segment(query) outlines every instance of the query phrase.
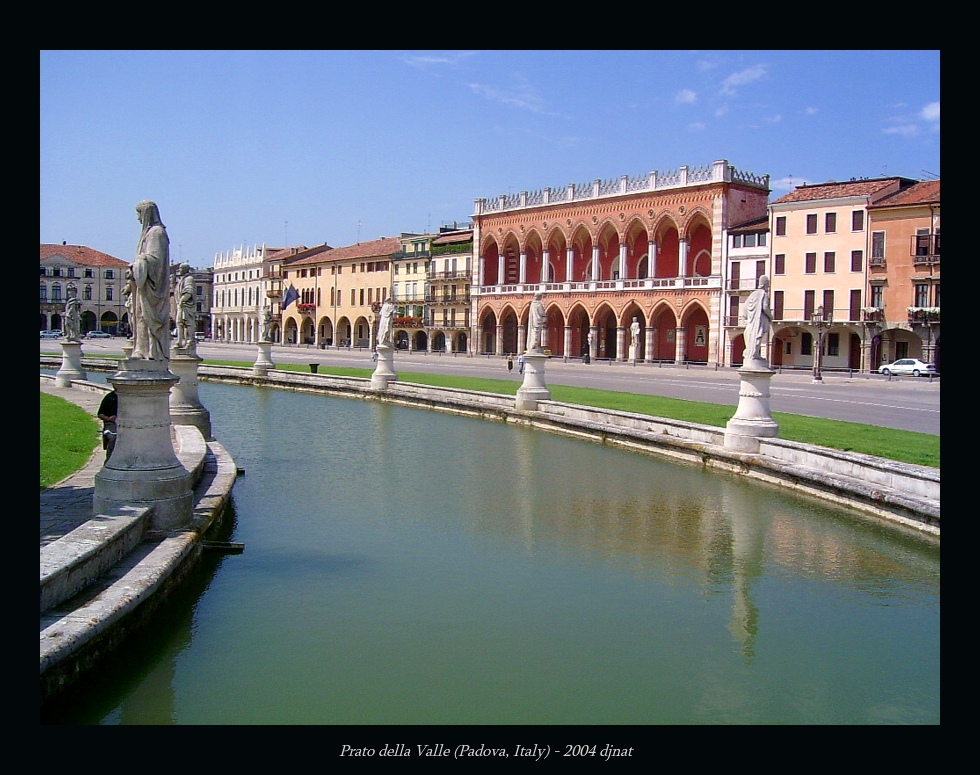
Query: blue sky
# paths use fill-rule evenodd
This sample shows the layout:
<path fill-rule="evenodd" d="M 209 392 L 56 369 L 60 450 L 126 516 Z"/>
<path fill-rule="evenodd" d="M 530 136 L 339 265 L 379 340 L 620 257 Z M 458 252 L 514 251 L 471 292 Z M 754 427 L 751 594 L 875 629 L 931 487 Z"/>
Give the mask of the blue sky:
<path fill-rule="evenodd" d="M 142 198 L 156 200 L 171 238 L 171 261 L 211 267 L 214 255 L 244 244 L 341 246 L 471 220 L 475 199 L 712 163 L 720 158 L 749 173 L 770 175 L 773 199 L 802 183 L 897 175 L 923 180 L 940 177 L 939 51 L 746 50 L 660 51 L 395 51 L 40 51 L 40 243 L 82 244 L 131 262 L 139 230 L 134 207 Z"/>

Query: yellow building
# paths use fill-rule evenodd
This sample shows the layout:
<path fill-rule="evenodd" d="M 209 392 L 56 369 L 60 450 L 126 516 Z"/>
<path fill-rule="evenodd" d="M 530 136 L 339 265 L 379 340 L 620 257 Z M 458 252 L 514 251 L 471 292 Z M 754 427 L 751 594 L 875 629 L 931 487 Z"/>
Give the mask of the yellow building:
<path fill-rule="evenodd" d="M 909 179 L 896 177 L 798 186 L 793 192 L 773 201 L 769 206 L 772 274 L 771 278 L 773 337 L 769 361 L 773 366 L 804 367 L 813 368 L 817 379 L 822 368 L 865 370 L 870 368 L 869 351 L 873 338 L 864 324 L 863 309 L 866 305 L 868 258 L 871 246 L 868 219 L 869 207 L 916 182 Z"/>

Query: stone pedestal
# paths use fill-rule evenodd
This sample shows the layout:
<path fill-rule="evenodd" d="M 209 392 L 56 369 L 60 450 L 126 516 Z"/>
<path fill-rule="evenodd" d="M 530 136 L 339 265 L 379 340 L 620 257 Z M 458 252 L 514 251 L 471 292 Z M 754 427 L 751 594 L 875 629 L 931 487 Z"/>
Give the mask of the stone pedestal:
<path fill-rule="evenodd" d="M 82 347 L 81 342 L 74 340 L 63 340 L 61 344 L 63 352 L 63 360 L 60 368 L 55 377 L 55 384 L 59 387 L 70 387 L 71 380 L 83 380 L 87 378 L 86 372 L 82 370 L 81 363 Z"/>
<path fill-rule="evenodd" d="M 170 361 L 170 369 L 179 379 L 170 392 L 169 402 L 171 422 L 176 425 L 192 425 L 198 427 L 206 440 L 213 440 L 209 411 L 201 404 L 198 392 L 198 368 L 203 359 L 196 354 L 196 347 L 192 344 L 186 348 L 173 348 Z"/>
<path fill-rule="evenodd" d="M 393 364 L 394 348 L 390 345 L 385 344 L 377 346 L 376 351 L 378 356 L 375 370 L 372 375 L 371 382 L 373 388 L 377 390 L 385 390 L 390 382 L 398 379 L 397 373 L 394 370 Z"/>
<path fill-rule="evenodd" d="M 192 473 L 182 466 L 174 450 L 170 419 L 169 392 L 178 379 L 162 362 L 131 358 L 124 362 L 123 368 L 107 379 L 118 393 L 117 438 L 112 455 L 95 478 L 94 510 L 97 514 L 111 507 L 132 504 L 153 506 L 152 525 L 153 530 L 167 531 L 184 528 L 191 523 L 193 515 Z"/>
<path fill-rule="evenodd" d="M 636 361 L 638 357 L 636 344 L 630 344 L 628 352 L 628 360 L 632 361 Z"/>
<path fill-rule="evenodd" d="M 537 402 L 541 400 L 550 400 L 551 396 L 545 382 L 545 364 L 548 358 L 540 349 L 533 349 L 525 353 L 525 366 L 522 386 L 518 389 L 516 397 L 515 408 L 519 410 L 537 410 Z"/>
<path fill-rule="evenodd" d="M 271 358 L 271 354 L 272 342 L 268 341 L 257 341 L 258 354 L 257 358 L 253 365 L 253 374 L 256 376 L 267 376 L 269 369 L 275 369 L 275 364 Z"/>
<path fill-rule="evenodd" d="M 740 376 L 739 401 L 736 413 L 726 426 L 724 443 L 726 448 L 744 452 L 759 452 L 759 438 L 772 438 L 778 435 L 778 424 L 772 419 L 769 406 L 770 382 L 775 373 L 763 362 L 747 362 L 738 372 Z"/>

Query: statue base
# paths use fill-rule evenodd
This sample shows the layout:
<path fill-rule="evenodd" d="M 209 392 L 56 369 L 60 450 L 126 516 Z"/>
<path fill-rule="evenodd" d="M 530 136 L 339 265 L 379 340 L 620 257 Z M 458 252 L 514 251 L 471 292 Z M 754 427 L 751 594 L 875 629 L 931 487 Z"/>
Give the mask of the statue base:
<path fill-rule="evenodd" d="M 170 361 L 170 369 L 180 379 L 172 388 L 169 399 L 170 417 L 174 425 L 192 425 L 198 428 L 207 441 L 213 440 L 209 411 L 201 404 L 198 392 L 198 368 L 203 359 L 197 356 L 195 346 L 184 348 L 174 348 Z"/>
<path fill-rule="evenodd" d="M 371 378 L 372 387 L 377 390 L 385 390 L 389 382 L 398 380 L 398 374 L 394 371 L 393 362 L 394 348 L 390 345 L 377 345 L 376 351 L 378 356 L 376 366 Z"/>
<path fill-rule="evenodd" d="M 166 362 L 132 359 L 127 366 L 133 367 L 118 372 L 108 379 L 118 394 L 117 437 L 112 455 L 95 477 L 94 511 L 99 514 L 113 507 L 135 504 L 153 506 L 151 527 L 155 530 L 166 531 L 183 528 L 191 524 L 193 513 L 192 473 L 183 467 L 174 451 L 169 408 L 169 392 L 179 378 L 166 369 Z"/>
<path fill-rule="evenodd" d="M 271 357 L 272 342 L 268 341 L 257 342 L 258 356 L 253 365 L 253 374 L 257 376 L 267 376 L 269 369 L 274 369 L 276 366 Z"/>
<path fill-rule="evenodd" d="M 59 387 L 71 387 L 71 380 L 85 380 L 87 375 L 81 366 L 82 343 L 76 340 L 63 340 L 61 344 L 63 352 L 63 358 L 61 366 L 55 377 L 55 384 Z"/>
<path fill-rule="evenodd" d="M 536 410 L 538 401 L 551 399 L 551 394 L 545 383 L 545 364 L 548 358 L 540 349 L 535 348 L 524 354 L 525 363 L 522 387 L 518 389 L 515 404 L 515 409 L 523 411 L 531 411 Z"/>
<path fill-rule="evenodd" d="M 778 434 L 778 424 L 772 419 L 769 406 L 770 382 L 775 373 L 763 362 L 756 360 L 738 370 L 740 376 L 739 401 L 736 413 L 726 425 L 724 447 L 738 451 L 755 453 L 759 451 L 759 438 L 775 438 Z"/>

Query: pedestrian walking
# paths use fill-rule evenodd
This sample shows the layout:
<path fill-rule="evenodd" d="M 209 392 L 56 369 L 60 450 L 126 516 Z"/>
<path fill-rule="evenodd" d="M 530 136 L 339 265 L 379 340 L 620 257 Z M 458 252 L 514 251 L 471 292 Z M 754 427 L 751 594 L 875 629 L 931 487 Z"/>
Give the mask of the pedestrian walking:
<path fill-rule="evenodd" d="M 507 359 L 507 368 L 509 373 L 513 371 L 514 363 L 512 354 L 508 354 Z"/>
<path fill-rule="evenodd" d="M 97 416 L 103 423 L 102 439 L 103 447 L 106 451 L 106 460 L 108 460 L 113 451 L 117 434 L 117 418 L 118 396 L 114 389 L 105 395 L 102 400 L 98 409 Z"/>
<path fill-rule="evenodd" d="M 523 353 L 518 356 L 519 374 L 523 374 L 525 366 L 525 357 Z"/>

